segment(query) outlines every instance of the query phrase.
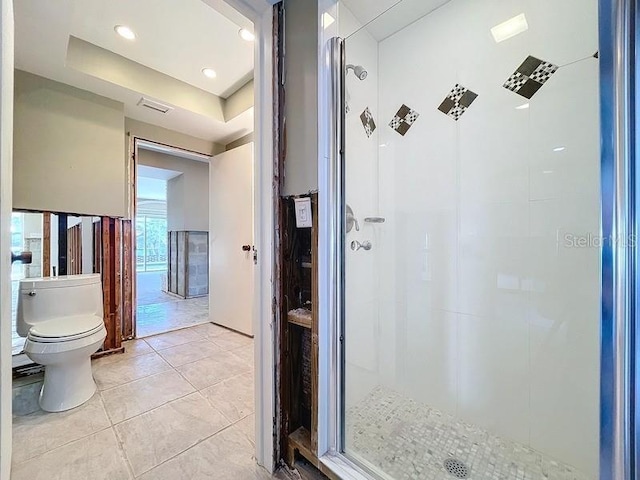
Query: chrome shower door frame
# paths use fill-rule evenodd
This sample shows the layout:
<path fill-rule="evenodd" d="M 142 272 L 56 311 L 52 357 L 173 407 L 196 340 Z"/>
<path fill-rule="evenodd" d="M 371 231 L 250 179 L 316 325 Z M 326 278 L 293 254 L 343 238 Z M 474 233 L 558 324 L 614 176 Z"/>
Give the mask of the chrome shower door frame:
<path fill-rule="evenodd" d="M 633 480 L 638 478 L 638 456 L 640 452 L 638 400 L 640 356 L 635 353 L 638 343 L 637 311 L 638 293 L 638 263 L 636 242 L 638 227 L 638 171 L 636 166 L 638 142 L 637 110 L 640 106 L 636 94 L 639 85 L 637 72 L 640 61 L 637 57 L 637 0 L 599 0 L 600 66 L 601 175 L 601 234 L 604 241 L 601 253 L 602 282 L 601 300 L 600 431 L 600 480 Z"/>
<path fill-rule="evenodd" d="M 640 356 L 634 353 L 640 346 L 640 322 L 636 320 L 640 295 L 637 273 L 640 268 L 635 243 L 640 222 L 640 196 L 635 185 L 640 185 L 640 170 L 636 166 L 640 145 L 636 115 L 640 108 L 640 81 L 636 73 L 640 68 L 640 52 L 636 52 L 640 16 L 636 9 L 638 0 L 599 0 L 601 155 L 601 232 L 603 240 L 601 254 L 601 358 L 600 381 L 600 480 L 636 480 L 640 474 L 640 433 L 635 425 L 640 425 L 640 391 Z M 325 228 L 320 234 L 320 336 L 318 454 L 321 461 L 342 479 L 357 480 L 374 479 L 372 475 L 344 455 L 344 390 L 343 361 L 344 357 L 345 199 L 344 165 L 345 127 L 345 47 L 343 38 L 331 38 L 323 63 L 325 81 L 320 85 L 330 93 L 326 118 L 320 119 L 321 139 L 326 134 L 326 152 L 320 156 L 320 219 Z"/>

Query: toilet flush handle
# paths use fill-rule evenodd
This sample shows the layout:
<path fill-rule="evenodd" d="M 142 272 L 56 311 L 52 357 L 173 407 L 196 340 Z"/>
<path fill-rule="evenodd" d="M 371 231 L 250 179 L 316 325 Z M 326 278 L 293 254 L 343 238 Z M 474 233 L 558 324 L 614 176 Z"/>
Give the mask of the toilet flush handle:
<path fill-rule="evenodd" d="M 32 297 L 36 296 L 36 291 L 32 290 L 33 291 L 29 291 L 28 294 L 31 298 Z"/>

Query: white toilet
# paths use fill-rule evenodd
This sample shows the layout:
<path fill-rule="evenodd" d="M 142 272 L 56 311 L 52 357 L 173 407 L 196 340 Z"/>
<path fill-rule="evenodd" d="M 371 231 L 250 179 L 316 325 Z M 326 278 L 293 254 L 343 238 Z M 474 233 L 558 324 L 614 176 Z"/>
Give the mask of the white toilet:
<path fill-rule="evenodd" d="M 103 319 L 103 303 L 101 279 L 99 274 L 88 274 L 53 277 L 24 279 L 20 281 L 17 315 L 17 332 L 22 337 L 26 337 L 24 351 L 31 360 L 45 366 L 44 382 L 40 395 L 39 403 L 43 410 L 51 412 L 65 411 L 78 406 L 89 400 L 97 389 L 91 370 L 91 355 L 101 347 L 106 337 L 106 331 Z"/>

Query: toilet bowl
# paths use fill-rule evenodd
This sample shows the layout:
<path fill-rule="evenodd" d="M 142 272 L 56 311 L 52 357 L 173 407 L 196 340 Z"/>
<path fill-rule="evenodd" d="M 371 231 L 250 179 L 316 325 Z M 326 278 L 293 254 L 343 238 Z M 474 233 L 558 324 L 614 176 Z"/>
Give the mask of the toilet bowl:
<path fill-rule="evenodd" d="M 101 347 L 106 337 L 106 331 L 103 320 L 102 293 L 100 274 L 90 274 L 21 280 L 18 302 L 17 323 L 18 334 L 26 338 L 24 352 L 34 362 L 45 366 L 44 382 L 41 390 L 39 402 L 42 409 L 51 412 L 65 411 L 83 404 L 93 396 L 97 388 L 91 371 L 91 355 Z"/>

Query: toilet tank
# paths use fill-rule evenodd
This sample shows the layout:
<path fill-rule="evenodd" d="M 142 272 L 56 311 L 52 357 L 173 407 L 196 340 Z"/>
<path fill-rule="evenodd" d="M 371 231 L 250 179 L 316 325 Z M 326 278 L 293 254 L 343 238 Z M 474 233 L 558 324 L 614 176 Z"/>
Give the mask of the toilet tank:
<path fill-rule="evenodd" d="M 84 274 L 78 275 L 25 279 L 20 281 L 17 310 L 17 333 L 22 337 L 27 337 L 30 327 L 38 323 L 61 317 L 88 315 L 103 317 L 103 305 L 102 286 L 100 274 Z"/>

